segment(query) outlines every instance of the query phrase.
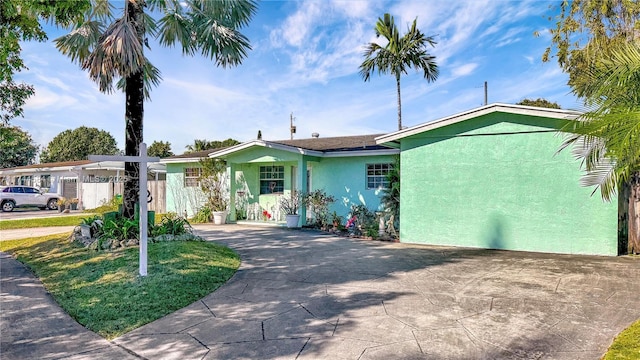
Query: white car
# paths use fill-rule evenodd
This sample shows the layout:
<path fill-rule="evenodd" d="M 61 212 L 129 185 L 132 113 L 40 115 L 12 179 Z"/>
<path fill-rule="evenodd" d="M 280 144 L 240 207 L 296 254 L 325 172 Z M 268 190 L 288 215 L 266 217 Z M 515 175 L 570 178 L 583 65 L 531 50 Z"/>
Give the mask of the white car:
<path fill-rule="evenodd" d="M 54 193 L 45 193 L 37 188 L 26 186 L 11 186 L 0 187 L 0 206 L 3 212 L 10 212 L 17 207 L 38 207 L 43 210 L 47 209 L 54 210 L 58 209 L 57 202 L 59 195 Z"/>

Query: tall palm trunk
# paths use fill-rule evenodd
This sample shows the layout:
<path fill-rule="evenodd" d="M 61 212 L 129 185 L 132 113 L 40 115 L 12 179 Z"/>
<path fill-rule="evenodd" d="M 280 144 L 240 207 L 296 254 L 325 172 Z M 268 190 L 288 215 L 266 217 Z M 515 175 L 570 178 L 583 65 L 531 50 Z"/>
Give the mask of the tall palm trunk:
<path fill-rule="evenodd" d="M 126 83 L 126 89 L 125 120 L 126 124 L 125 133 L 125 155 L 130 156 L 139 156 L 139 145 L 143 140 L 143 127 L 144 81 L 143 70 L 140 69 L 125 79 Z M 139 163 L 125 162 L 125 176 L 123 206 L 123 216 L 130 219 L 134 219 L 135 209 L 135 205 L 138 199 L 139 187 L 139 176 L 140 172 Z M 127 14 L 130 20 L 134 24 L 138 38 L 141 44 L 144 37 L 143 12 L 143 1 L 133 0 L 128 0 L 127 5 Z"/>
<path fill-rule="evenodd" d="M 396 73 L 397 94 L 397 103 L 398 109 L 397 107 L 398 121 L 398 130 L 402 130 L 402 125 L 401 104 L 401 98 L 400 77 L 400 73 Z"/>
<path fill-rule="evenodd" d="M 630 183 L 630 192 L 628 198 L 628 253 L 633 254 L 640 254 L 640 173 L 637 173 L 632 176 Z"/>

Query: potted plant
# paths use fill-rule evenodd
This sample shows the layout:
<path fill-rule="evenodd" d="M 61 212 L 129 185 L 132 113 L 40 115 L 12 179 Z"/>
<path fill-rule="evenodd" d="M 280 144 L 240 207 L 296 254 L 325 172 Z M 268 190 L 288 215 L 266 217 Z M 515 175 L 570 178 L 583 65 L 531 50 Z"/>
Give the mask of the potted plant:
<path fill-rule="evenodd" d="M 295 228 L 299 227 L 300 216 L 298 212 L 301 199 L 299 192 L 295 190 L 291 192 L 290 196 L 282 196 L 280 199 L 280 206 L 281 210 L 285 213 L 286 225 L 289 228 Z"/>
<path fill-rule="evenodd" d="M 227 195 L 228 187 L 226 183 L 226 163 L 218 159 L 204 159 L 200 161 L 202 168 L 202 172 L 199 179 L 201 189 L 206 197 L 206 205 L 211 209 L 213 217 L 214 224 L 220 225 L 226 222 L 228 202 Z"/>
<path fill-rule="evenodd" d="M 69 200 L 70 209 L 73 210 L 77 210 L 78 202 L 79 204 L 79 199 L 77 198 L 73 198 Z"/>
<path fill-rule="evenodd" d="M 61 197 L 57 199 L 57 202 L 58 212 L 63 212 L 65 209 L 67 201 L 67 199 L 63 197 Z"/>

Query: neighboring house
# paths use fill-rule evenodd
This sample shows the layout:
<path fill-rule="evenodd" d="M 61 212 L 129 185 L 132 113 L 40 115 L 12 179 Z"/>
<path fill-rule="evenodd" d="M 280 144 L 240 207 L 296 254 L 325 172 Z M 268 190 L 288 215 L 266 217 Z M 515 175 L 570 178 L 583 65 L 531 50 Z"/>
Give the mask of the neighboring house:
<path fill-rule="evenodd" d="M 375 144 L 375 138 L 380 135 L 355 136 L 299 139 L 274 141 L 254 140 L 223 149 L 175 156 L 160 161 L 167 166 L 167 209 L 181 214 L 186 213 L 191 217 L 205 201 L 197 183 L 200 172 L 199 160 L 205 156 L 222 159 L 227 162 L 229 178 L 235 180 L 229 182 L 230 211 L 229 220 L 235 220 L 239 217 L 259 221 L 264 210 L 269 213 L 272 221 L 284 221 L 284 215 L 279 209 L 279 198 L 290 194 L 292 190 L 306 192 L 319 189 L 336 198 L 336 202 L 331 206 L 330 211 L 346 217 L 353 205 L 365 205 L 372 210 L 380 210 L 380 193 L 385 184 L 385 176 L 399 151 Z M 306 217 L 306 209 L 300 209 L 302 222 Z"/>
<path fill-rule="evenodd" d="M 93 209 L 111 200 L 114 196 L 122 194 L 124 170 L 124 163 L 111 161 L 97 162 L 86 160 L 48 163 L 30 165 L 13 168 L 0 169 L 0 185 L 24 185 L 33 186 L 49 192 L 56 193 L 68 199 L 77 198 L 79 202 L 79 209 Z M 153 200 L 149 208 L 158 212 L 165 212 L 164 165 L 155 163 L 149 165 L 150 176 L 148 184 Z"/>
<path fill-rule="evenodd" d="M 401 150 L 401 191 L 400 238 L 401 242 L 558 253 L 612 255 L 618 255 L 618 202 L 606 203 L 590 188 L 580 186 L 581 162 L 574 158 L 570 148 L 557 153 L 564 137 L 557 131 L 580 115 L 576 112 L 515 105 L 493 104 L 378 137 L 377 144 L 393 147 Z"/>

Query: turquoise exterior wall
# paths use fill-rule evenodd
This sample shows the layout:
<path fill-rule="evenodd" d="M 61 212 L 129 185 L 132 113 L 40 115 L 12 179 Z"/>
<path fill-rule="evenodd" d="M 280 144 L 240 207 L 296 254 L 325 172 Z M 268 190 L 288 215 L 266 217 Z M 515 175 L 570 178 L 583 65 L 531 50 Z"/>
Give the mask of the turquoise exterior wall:
<path fill-rule="evenodd" d="M 400 238 L 402 242 L 560 253 L 617 255 L 617 203 L 604 203 L 598 194 L 591 196 L 593 189 L 579 186 L 580 164 L 567 150 L 556 154 L 562 139 L 556 132 L 544 132 L 562 127 L 561 120 L 500 113 L 487 115 L 401 139 L 401 215 Z M 512 132 L 540 131 L 536 133 L 512 134 Z"/>
<path fill-rule="evenodd" d="M 166 208 L 167 212 L 173 212 L 183 216 L 186 213 L 188 217 L 193 217 L 204 202 L 204 196 L 199 187 L 184 187 L 184 169 L 187 168 L 199 167 L 198 162 L 192 163 L 166 163 Z"/>
<path fill-rule="evenodd" d="M 383 163 L 394 163 L 394 155 L 383 155 L 381 156 L 367 156 L 332 158 L 324 158 L 317 162 L 309 163 L 312 170 L 312 189 L 322 189 L 336 198 L 336 202 L 330 207 L 330 212 L 334 211 L 339 215 L 345 217 L 349 214 L 352 205 L 366 205 L 370 210 L 375 211 L 382 210 L 380 206 L 380 200 L 382 193 L 380 189 L 367 189 L 366 178 L 366 168 L 367 164 Z"/>

